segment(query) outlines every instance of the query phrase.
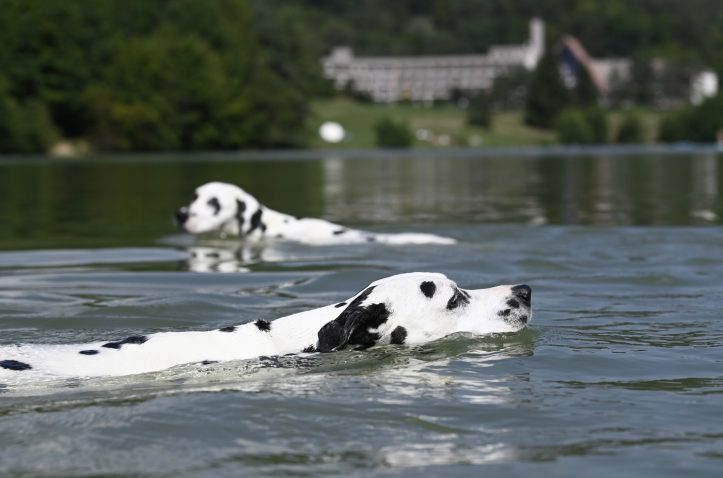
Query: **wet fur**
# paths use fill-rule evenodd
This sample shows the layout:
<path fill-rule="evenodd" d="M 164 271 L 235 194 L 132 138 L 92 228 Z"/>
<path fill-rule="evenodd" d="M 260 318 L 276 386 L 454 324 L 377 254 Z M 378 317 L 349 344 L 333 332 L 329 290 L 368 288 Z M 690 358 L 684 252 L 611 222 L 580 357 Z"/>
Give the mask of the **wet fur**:
<path fill-rule="evenodd" d="M 531 316 L 531 292 L 528 286 L 500 286 L 488 289 L 465 291 L 441 273 L 411 273 L 393 276 L 376 281 L 346 301 L 270 321 L 260 319 L 246 324 L 223 327 L 213 331 L 197 332 L 167 332 L 145 335 L 134 335 L 122 339 L 82 344 L 58 345 L 25 345 L 0 347 L 0 381 L 15 376 L 42 378 L 126 375 L 157 371 L 184 364 L 195 363 L 200 364 L 268 356 L 315 352 L 327 353 L 350 348 L 361 350 L 380 344 L 415 344 L 429 342 L 457 332 L 482 334 L 517 331 L 525 327 Z"/>
<path fill-rule="evenodd" d="M 231 184 L 219 182 L 209 182 L 197 188 L 190 203 L 178 209 L 175 215 L 177 225 L 183 230 L 193 234 L 216 233 L 226 236 L 235 236 L 247 242 L 273 241 L 282 240 L 316 245 L 370 243 L 401 244 L 455 244 L 455 239 L 422 233 L 381 234 L 348 228 L 322 219 L 312 218 L 299 218 L 273 210 L 263 205 L 254 197 L 239 187 Z"/>

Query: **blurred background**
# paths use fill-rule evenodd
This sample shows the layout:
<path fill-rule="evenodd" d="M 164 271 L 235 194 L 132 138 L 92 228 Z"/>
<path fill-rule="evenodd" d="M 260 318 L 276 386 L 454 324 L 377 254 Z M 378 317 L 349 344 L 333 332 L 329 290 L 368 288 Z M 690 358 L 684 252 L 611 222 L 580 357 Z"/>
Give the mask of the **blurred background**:
<path fill-rule="evenodd" d="M 441 271 L 467 289 L 524 283 L 533 287 L 535 316 L 528 331 L 487 337 L 451 337 L 419 347 L 382 346 L 374 349 L 182 367 L 140 377 L 19 385 L 7 373 L 0 381 L 0 476 L 174 476 L 183 477 L 394 476 L 719 477 L 723 455 L 723 435 L 719 422 L 722 386 L 723 144 L 723 0 L 0 0 L 0 352 L 18 344 L 91 342 L 163 331 L 206 330 L 284 316 L 345 300 L 375 279 L 407 271 Z M 317 247 L 290 242 L 248 247 L 236 238 L 192 237 L 175 230 L 172 213 L 191 200 L 195 187 L 213 179 L 238 184 L 271 209 L 380 232 L 422 231 L 458 239 L 455 246 L 367 244 Z"/>
<path fill-rule="evenodd" d="M 232 0 L 100 0 L 94 1 L 2 0 L 0 20 L 0 152 L 76 156 L 99 152 L 138 151 L 193 151 L 324 147 L 425 147 L 627 143 L 723 142 L 723 103 L 717 83 L 723 68 L 723 3 L 719 0 L 456 0 L 452 1 Z"/>

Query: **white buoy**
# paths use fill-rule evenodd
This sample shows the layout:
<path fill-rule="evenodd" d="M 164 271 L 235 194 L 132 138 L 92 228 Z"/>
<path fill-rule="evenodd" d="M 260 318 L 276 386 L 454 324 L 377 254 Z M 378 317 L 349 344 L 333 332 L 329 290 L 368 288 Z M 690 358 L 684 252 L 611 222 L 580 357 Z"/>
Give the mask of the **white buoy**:
<path fill-rule="evenodd" d="M 331 143 L 339 143 L 344 139 L 345 135 L 345 130 L 339 123 L 335 122 L 328 121 L 323 123 L 319 129 L 319 134 L 322 139 L 326 142 Z"/>

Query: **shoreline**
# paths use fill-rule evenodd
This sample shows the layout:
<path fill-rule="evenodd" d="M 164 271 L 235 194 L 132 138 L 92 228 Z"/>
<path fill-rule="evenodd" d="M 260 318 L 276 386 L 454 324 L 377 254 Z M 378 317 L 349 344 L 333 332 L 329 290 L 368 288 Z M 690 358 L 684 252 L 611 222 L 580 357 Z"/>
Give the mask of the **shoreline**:
<path fill-rule="evenodd" d="M 288 149 L 188 152 L 181 151 L 159 152 L 100 153 L 67 157 L 60 157 L 49 155 L 24 155 L 14 154 L 0 155 L 0 164 L 33 161 L 67 162 L 80 161 L 124 161 L 195 160 L 200 159 L 238 161 L 267 160 L 368 159 L 451 158 L 484 159 L 506 157 L 522 157 L 537 158 L 552 157 L 629 156 L 652 155 L 665 156 L 688 155 L 716 155 L 723 154 L 723 144 L 677 143 L 666 145 L 565 145 L 500 147 L 402 148 L 337 148 Z"/>

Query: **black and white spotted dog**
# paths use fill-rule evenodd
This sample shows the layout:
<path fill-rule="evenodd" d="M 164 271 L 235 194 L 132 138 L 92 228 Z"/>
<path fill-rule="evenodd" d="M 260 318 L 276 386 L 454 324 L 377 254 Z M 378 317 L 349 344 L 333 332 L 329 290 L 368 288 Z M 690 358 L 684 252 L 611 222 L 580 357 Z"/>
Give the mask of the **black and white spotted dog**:
<path fill-rule="evenodd" d="M 480 334 L 514 332 L 525 328 L 531 317 L 531 289 L 527 285 L 499 286 L 487 289 L 465 290 L 441 273 L 406 273 L 378 280 L 346 301 L 277 319 L 271 322 L 261 319 L 251 323 L 208 331 L 167 332 L 127 337 L 116 341 L 65 345 L 21 345 L 0 347 L 0 381 L 26 374 L 39 378 L 129 375 L 163 370 L 177 365 L 246 359 L 264 356 L 337 351 L 347 348 L 364 349 L 380 344 L 419 344 L 435 340 L 457 332 Z"/>
<path fill-rule="evenodd" d="M 264 206 L 254 197 L 235 185 L 219 182 L 209 182 L 197 188 L 193 199 L 189 205 L 179 208 L 175 215 L 176 222 L 181 229 L 189 233 L 198 234 L 217 232 L 225 236 L 237 236 L 249 242 L 265 240 L 285 240 L 317 245 L 362 243 L 367 242 L 378 242 L 388 244 L 455 244 L 454 239 L 423 233 L 378 234 L 349 228 L 321 219 L 311 218 L 299 218 L 273 210 Z"/>

